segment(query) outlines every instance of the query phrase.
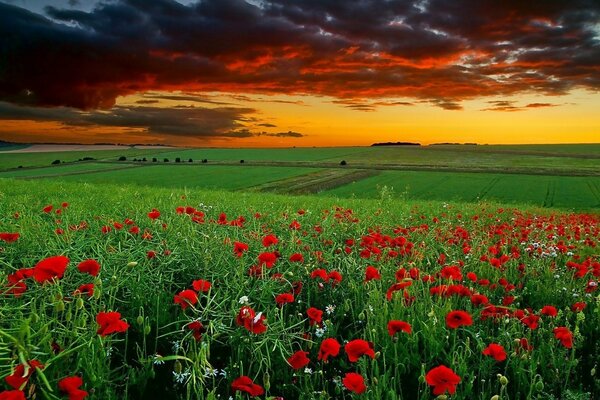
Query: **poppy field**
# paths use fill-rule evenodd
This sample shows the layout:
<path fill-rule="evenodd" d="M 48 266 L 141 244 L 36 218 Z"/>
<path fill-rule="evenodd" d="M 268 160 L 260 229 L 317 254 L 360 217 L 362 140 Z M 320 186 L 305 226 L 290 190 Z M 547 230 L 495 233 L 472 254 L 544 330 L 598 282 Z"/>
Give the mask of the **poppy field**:
<path fill-rule="evenodd" d="M 292 196 L 88 184 L 72 182 L 0 180 L 0 400 L 45 399 L 420 399 L 597 399 L 600 389 L 597 371 L 600 354 L 600 215 L 487 203 L 471 204 L 399 200 L 384 196 L 377 200 Z"/>

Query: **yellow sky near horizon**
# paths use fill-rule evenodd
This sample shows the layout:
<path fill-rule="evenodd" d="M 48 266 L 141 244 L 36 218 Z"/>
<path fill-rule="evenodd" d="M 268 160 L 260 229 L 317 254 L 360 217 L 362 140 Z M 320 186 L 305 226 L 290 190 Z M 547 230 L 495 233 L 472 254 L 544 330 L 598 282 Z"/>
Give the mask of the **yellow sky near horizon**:
<path fill-rule="evenodd" d="M 241 123 L 241 128 L 254 132 L 274 133 L 291 131 L 301 133 L 303 138 L 262 136 L 238 138 L 203 138 L 147 133 L 142 127 L 124 127 L 92 125 L 88 126 L 68 125 L 55 121 L 4 120 L 0 128 L 0 135 L 4 140 L 23 142 L 43 141 L 89 143 L 107 142 L 122 143 L 157 143 L 178 145 L 232 147 L 349 146 L 369 145 L 375 142 L 398 141 L 418 142 L 424 145 L 443 142 L 491 144 L 578 143 L 600 143 L 600 96 L 593 92 L 578 90 L 562 96 L 545 96 L 532 94 L 497 98 L 480 98 L 461 102 L 462 110 L 446 110 L 429 103 L 406 99 L 354 100 L 355 104 L 367 104 L 377 102 L 409 102 L 414 105 L 382 105 L 374 107 L 372 111 L 361 111 L 339 104 L 339 99 L 324 96 L 246 95 L 219 93 L 202 94 L 209 102 L 161 99 L 152 104 L 153 108 L 175 109 L 179 107 L 203 107 L 211 109 L 222 107 L 253 109 Z M 119 97 L 116 106 L 123 107 L 138 107 L 140 100 L 147 99 L 148 93 Z M 483 110 L 494 107 L 493 101 L 507 102 L 514 111 Z M 152 92 L 152 96 L 184 95 L 181 93 Z M 547 106 L 527 109 L 528 104 L 542 104 Z M 259 124 L 271 124 L 275 127 L 265 127 Z"/>

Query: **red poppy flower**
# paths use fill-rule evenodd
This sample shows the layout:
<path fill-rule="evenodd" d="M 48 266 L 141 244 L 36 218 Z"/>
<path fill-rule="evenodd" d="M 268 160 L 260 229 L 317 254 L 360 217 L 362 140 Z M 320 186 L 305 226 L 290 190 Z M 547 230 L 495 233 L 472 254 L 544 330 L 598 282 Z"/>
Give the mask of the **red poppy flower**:
<path fill-rule="evenodd" d="M 89 284 L 84 284 L 74 291 L 74 295 L 80 294 L 84 294 L 84 293 L 88 295 L 88 297 L 92 297 L 94 292 L 94 284 L 92 283 L 87 283 Z"/>
<path fill-rule="evenodd" d="M 295 253 L 291 255 L 289 259 L 290 262 L 297 262 L 301 263 L 304 262 L 304 258 L 302 254 L 300 253 Z"/>
<path fill-rule="evenodd" d="M 178 294 L 174 296 L 174 304 L 179 304 L 184 311 L 188 306 L 196 304 L 198 300 L 197 293 L 192 290 L 187 289 L 182 291 Z"/>
<path fill-rule="evenodd" d="M 558 312 L 556 308 L 555 307 L 550 305 L 545 305 L 541 310 L 541 314 L 544 315 L 552 317 L 556 317 Z"/>
<path fill-rule="evenodd" d="M 247 244 L 240 242 L 236 242 L 238 241 L 234 242 L 234 250 L 233 248 L 234 253 L 237 257 L 241 257 L 245 251 L 248 251 L 249 247 Z"/>
<path fill-rule="evenodd" d="M 259 254 L 258 259 L 260 267 L 261 266 L 265 266 L 268 268 L 272 268 L 277 260 L 277 254 L 273 252 L 264 252 Z"/>
<path fill-rule="evenodd" d="M 321 324 L 322 320 L 323 311 L 318 309 L 314 307 L 312 307 L 307 310 L 307 314 L 310 320 L 310 325 Z"/>
<path fill-rule="evenodd" d="M 305 367 L 310 361 L 310 360 L 307 356 L 309 353 L 305 351 L 297 351 L 291 356 L 287 359 L 288 362 L 293 369 L 299 369 Z"/>
<path fill-rule="evenodd" d="M 411 286 L 412 284 L 412 280 L 409 280 L 391 285 L 388 289 L 386 293 L 386 299 L 391 302 L 394 291 L 395 292 L 404 289 Z"/>
<path fill-rule="evenodd" d="M 88 259 L 79 263 L 77 267 L 80 272 L 87 273 L 93 276 L 97 276 L 100 269 L 100 265 L 97 261 L 92 259 Z"/>
<path fill-rule="evenodd" d="M 573 336 L 571 331 L 566 327 L 558 327 L 553 330 L 554 335 L 556 339 L 560 340 L 561 344 L 566 348 L 572 348 L 573 344 Z"/>
<path fill-rule="evenodd" d="M 263 237 L 262 242 L 262 243 L 264 247 L 268 247 L 272 245 L 276 245 L 278 243 L 278 239 L 275 235 L 271 234 L 270 234 Z"/>
<path fill-rule="evenodd" d="M 97 332 L 100 336 L 106 336 L 110 334 L 121 332 L 125 332 L 129 328 L 129 324 L 121 319 L 121 314 L 118 312 L 99 312 L 96 317 L 96 321 L 100 326 Z"/>
<path fill-rule="evenodd" d="M 11 233 L 3 232 L 5 233 L 0 233 L 0 240 L 5 242 L 8 243 L 12 243 L 18 240 L 20 236 L 20 234 L 18 233 Z"/>
<path fill-rule="evenodd" d="M 88 392 L 80 389 L 83 384 L 82 377 L 77 376 L 63 378 L 58 383 L 59 390 L 69 395 L 69 400 L 81 400 L 88 396 Z"/>
<path fill-rule="evenodd" d="M 129 229 L 129 233 L 134 234 L 132 235 L 136 235 L 139 234 L 140 230 L 141 229 L 137 226 L 133 226 Z"/>
<path fill-rule="evenodd" d="M 26 373 L 24 364 L 18 364 L 15 368 L 12 374 L 6 377 L 5 378 L 6 383 L 14 389 L 18 390 L 22 388 L 36 369 L 43 369 L 44 365 L 36 360 L 32 360 L 28 362 L 29 367 Z"/>
<path fill-rule="evenodd" d="M 363 355 L 367 355 L 373 359 L 375 358 L 375 354 L 373 348 L 373 344 L 362 339 L 356 339 L 347 343 L 344 348 L 350 362 L 356 362 Z"/>
<path fill-rule="evenodd" d="M 328 282 L 328 278 L 327 271 L 324 269 L 317 269 L 313 271 L 312 272 L 310 276 L 313 279 L 319 278 L 323 280 L 324 282 Z"/>
<path fill-rule="evenodd" d="M 69 262 L 69 258 L 62 256 L 53 256 L 40 261 L 34 267 L 33 276 L 36 281 L 40 283 L 50 281 L 55 278 L 60 279 L 62 278 Z"/>
<path fill-rule="evenodd" d="M 251 396 L 259 396 L 264 394 L 264 389 L 259 385 L 254 383 L 252 379 L 247 376 L 241 376 L 232 382 L 231 387 L 234 392 L 239 391 L 247 393 Z"/>
<path fill-rule="evenodd" d="M 48 205 L 46 206 L 42 209 L 44 213 L 50 213 L 53 209 L 53 205 Z"/>
<path fill-rule="evenodd" d="M 574 312 L 580 312 L 584 310 L 586 306 L 586 303 L 584 302 L 576 302 L 571 306 L 571 310 Z"/>
<path fill-rule="evenodd" d="M 277 304 L 277 305 L 282 306 L 283 304 L 290 303 L 294 302 L 294 295 L 291 293 L 284 293 L 276 296 L 275 300 Z"/>
<path fill-rule="evenodd" d="M 112 228 L 109 226 L 104 226 L 101 228 L 101 232 L 104 234 L 109 234 L 107 233 L 111 232 Z"/>
<path fill-rule="evenodd" d="M 364 382 L 364 378 L 359 373 L 350 372 L 345 374 L 344 378 L 342 380 L 343 385 L 349 390 L 358 394 L 362 394 L 366 391 L 366 387 Z"/>
<path fill-rule="evenodd" d="M 331 280 L 331 284 L 334 285 L 339 284 L 342 280 L 342 275 L 337 271 L 331 271 L 328 275 L 327 277 L 330 282 Z"/>
<path fill-rule="evenodd" d="M 156 252 L 152 250 L 151 250 L 147 252 L 147 258 L 150 259 L 154 259 L 156 256 Z"/>
<path fill-rule="evenodd" d="M 186 326 L 191 330 L 192 330 L 192 334 L 196 341 L 200 341 L 202 337 L 202 333 L 206 331 L 203 325 L 200 321 L 194 321 L 192 322 L 187 324 Z"/>
<path fill-rule="evenodd" d="M 433 386 L 433 395 L 441 395 L 447 391 L 451 394 L 455 394 L 456 390 L 456 385 L 462 380 L 459 376 L 455 374 L 453 370 L 443 365 L 441 365 L 430 370 L 426 375 L 426 381 L 428 385 Z"/>
<path fill-rule="evenodd" d="M 372 280 L 380 280 L 381 276 L 379 272 L 375 267 L 371 266 L 367 266 L 365 272 L 365 282 L 368 282 Z"/>
<path fill-rule="evenodd" d="M 329 357 L 336 357 L 339 353 L 341 346 L 337 340 L 333 338 L 327 338 L 321 343 L 318 355 L 318 360 L 322 360 L 323 362 L 327 362 Z"/>
<path fill-rule="evenodd" d="M 161 216 L 159 215 L 161 215 L 159 211 L 155 209 L 152 210 L 152 211 L 147 214 L 150 219 L 155 220 Z"/>
<path fill-rule="evenodd" d="M 489 298 L 488 300 L 487 296 L 480 294 L 473 294 L 470 299 L 472 304 L 475 306 L 484 305 L 488 304 L 489 302 Z"/>
<path fill-rule="evenodd" d="M 388 332 L 390 336 L 393 336 L 398 332 L 402 331 L 408 334 L 412 333 L 412 329 L 410 324 L 406 322 L 398 320 L 392 320 L 388 322 L 387 326 Z"/>
<path fill-rule="evenodd" d="M 246 318 L 244 321 L 244 325 L 245 329 L 252 333 L 257 334 L 261 334 L 267 331 L 267 327 L 264 323 L 266 317 L 261 311 L 252 318 Z"/>
<path fill-rule="evenodd" d="M 505 349 L 501 345 L 493 343 L 490 343 L 482 352 L 482 354 L 493 357 L 496 361 L 504 361 L 507 357 Z"/>
<path fill-rule="evenodd" d="M 198 292 L 207 292 L 211 290 L 212 284 L 208 281 L 200 279 L 201 280 L 194 280 L 192 284 L 193 288 Z"/>
<path fill-rule="evenodd" d="M 290 222 L 289 228 L 293 230 L 297 230 L 300 229 L 301 226 L 299 222 L 295 220 L 293 220 L 291 224 Z"/>
<path fill-rule="evenodd" d="M 26 398 L 24 392 L 20 390 L 6 390 L 8 391 L 4 391 L 0 392 L 0 400 L 26 400 Z"/>
<path fill-rule="evenodd" d="M 460 310 L 451 311 L 451 312 L 447 314 L 446 319 L 446 323 L 449 328 L 454 329 L 458 328 L 460 326 L 469 326 L 473 324 L 472 318 L 468 312 Z"/>
<path fill-rule="evenodd" d="M 527 326 L 532 330 L 535 330 L 538 326 L 538 322 L 540 319 L 540 317 L 536 315 L 532 314 L 529 315 L 525 317 L 521 318 L 520 317 L 520 321 Z"/>

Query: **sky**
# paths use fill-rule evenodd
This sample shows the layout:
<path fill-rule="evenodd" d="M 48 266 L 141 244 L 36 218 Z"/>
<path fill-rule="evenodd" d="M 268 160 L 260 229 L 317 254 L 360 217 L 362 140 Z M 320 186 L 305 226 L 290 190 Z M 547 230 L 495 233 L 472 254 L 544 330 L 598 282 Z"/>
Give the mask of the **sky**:
<path fill-rule="evenodd" d="M 409 1 L 377 0 L 0 0 L 0 140 L 31 143 L 147 143 L 187 146 L 235 147 L 343 146 L 368 145 L 375 142 L 464 143 L 599 143 L 600 137 L 600 2 L 596 0 L 555 0 L 533 1 L 511 0 L 427 0 Z"/>

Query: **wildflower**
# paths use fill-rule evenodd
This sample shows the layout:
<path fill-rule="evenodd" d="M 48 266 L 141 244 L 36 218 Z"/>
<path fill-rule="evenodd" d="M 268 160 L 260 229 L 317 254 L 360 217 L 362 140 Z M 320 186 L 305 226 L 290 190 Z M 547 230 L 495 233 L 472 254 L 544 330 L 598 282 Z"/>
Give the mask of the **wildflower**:
<path fill-rule="evenodd" d="M 451 312 L 447 314 L 446 319 L 446 323 L 449 328 L 454 329 L 458 328 L 460 326 L 469 326 L 473 324 L 473 320 L 469 313 L 461 310 L 451 311 Z M 435 394 L 442 394 L 440 393 L 434 393 Z"/>
<path fill-rule="evenodd" d="M 87 294 L 88 297 L 92 297 L 94 293 L 94 284 L 92 283 L 87 283 L 89 284 L 84 284 L 74 291 L 74 295 L 81 294 Z"/>
<path fill-rule="evenodd" d="M 158 353 L 153 356 L 153 364 L 156 365 L 161 365 L 165 364 L 165 361 L 164 361 L 162 356 Z"/>
<path fill-rule="evenodd" d="M 241 304 L 247 304 L 249 303 L 249 299 L 248 296 L 241 296 L 238 301 L 240 305 Z"/>
<path fill-rule="evenodd" d="M 12 374 L 5 377 L 6 383 L 14 389 L 18 390 L 22 388 L 36 369 L 43 369 L 44 365 L 36 360 L 31 360 L 28 363 L 27 373 L 24 364 L 18 364 L 15 368 Z"/>
<path fill-rule="evenodd" d="M 327 305 L 325 309 L 325 313 L 326 311 L 327 315 L 329 315 L 333 314 L 335 312 L 336 306 L 334 305 Z"/>
<path fill-rule="evenodd" d="M 24 392 L 20 390 L 6 390 L 8 391 L 4 391 L 0 392 L 0 400 L 26 400 L 26 398 Z"/>
<path fill-rule="evenodd" d="M 275 300 L 277 304 L 277 305 L 281 306 L 284 304 L 288 303 L 292 303 L 294 300 L 294 295 L 291 293 L 284 293 L 276 296 Z"/>
<path fill-rule="evenodd" d="M 455 394 L 456 390 L 456 385 L 462 380 L 459 376 L 455 374 L 453 370 L 443 365 L 441 365 L 432 369 L 427 373 L 425 378 L 428 385 L 433 386 L 433 395 L 441 395 L 447 391 L 451 394 Z"/>
<path fill-rule="evenodd" d="M 241 376 L 237 378 L 232 382 L 231 387 L 234 392 L 239 391 L 247 393 L 251 396 L 259 396 L 264 394 L 264 389 L 259 385 L 254 383 L 252 379 L 247 376 Z"/>
<path fill-rule="evenodd" d="M 240 242 L 236 242 L 238 241 L 234 242 L 234 250 L 233 248 L 234 253 L 238 258 L 242 256 L 245 251 L 248 251 L 249 247 L 247 244 Z"/>
<path fill-rule="evenodd" d="M 33 272 L 33 277 L 37 282 L 42 283 L 48 281 L 50 281 L 55 278 L 60 279 L 62 278 L 69 262 L 69 258 L 62 256 L 53 256 L 40 261 L 35 266 Z"/>
<path fill-rule="evenodd" d="M 345 374 L 345 376 L 342 380 L 343 385 L 349 390 L 358 394 L 362 394 L 366 391 L 366 387 L 364 382 L 364 378 L 358 373 L 349 372 Z"/>
<path fill-rule="evenodd" d="M 556 339 L 560 340 L 561 344 L 566 348 L 572 348 L 573 344 L 573 336 L 571 331 L 566 327 L 558 327 L 553 330 L 554 335 Z"/>
<path fill-rule="evenodd" d="M 152 211 L 147 214 L 150 219 L 155 220 L 160 217 L 161 214 L 160 213 L 157 209 L 153 209 Z"/>
<path fill-rule="evenodd" d="M 505 360 L 507 357 L 505 349 L 501 345 L 494 343 L 490 343 L 482 352 L 482 354 L 493 357 L 496 361 L 500 362 Z"/>
<path fill-rule="evenodd" d="M 192 330 L 192 334 L 194 338 L 197 342 L 201 340 L 202 336 L 202 332 L 203 333 L 206 331 L 203 325 L 200 321 L 194 321 L 192 322 L 187 324 L 186 327 L 191 330 Z"/>
<path fill-rule="evenodd" d="M 0 240 L 5 242 L 8 243 L 12 243 L 18 240 L 20 236 L 20 234 L 18 233 L 9 233 L 3 232 L 5 233 L 0 233 Z"/>
<path fill-rule="evenodd" d="M 365 272 L 365 277 L 364 282 L 368 282 L 372 280 L 380 280 L 381 276 L 379 272 L 375 267 L 371 266 L 367 266 Z"/>
<path fill-rule="evenodd" d="M 307 314 L 310 320 L 310 325 L 320 324 L 322 321 L 322 317 L 323 311 L 320 310 L 314 307 L 310 307 L 307 311 Z"/>
<path fill-rule="evenodd" d="M 275 245 L 278 243 L 278 239 L 275 235 L 271 234 L 268 235 L 267 235 L 262 239 L 262 243 L 264 247 L 268 247 L 274 245 Z"/>
<path fill-rule="evenodd" d="M 322 360 L 323 362 L 327 362 L 329 356 L 336 357 L 339 353 L 341 346 L 337 340 L 333 338 L 327 338 L 321 343 L 318 355 L 318 360 Z"/>
<path fill-rule="evenodd" d="M 373 348 L 373 343 L 366 341 L 362 339 L 356 339 L 347 343 L 344 348 L 350 362 L 357 362 L 359 358 L 363 355 L 367 355 L 373 359 L 375 358 L 375 354 Z"/>
<path fill-rule="evenodd" d="M 92 276 L 97 276 L 99 272 L 100 269 L 100 265 L 97 260 L 89 259 L 83 261 L 79 263 L 77 267 L 80 272 L 89 274 Z"/>
<path fill-rule="evenodd" d="M 100 336 L 106 336 L 113 333 L 121 332 L 125 332 L 129 328 L 129 324 L 121 319 L 121 314 L 118 312 L 99 312 L 96 317 L 96 321 L 100 326 L 97 332 Z"/>
<path fill-rule="evenodd" d="M 179 304 L 184 311 L 188 306 L 196 304 L 198 300 L 197 293 L 192 290 L 187 289 L 182 291 L 178 294 L 174 296 L 174 304 Z"/>
<path fill-rule="evenodd" d="M 293 369 L 299 369 L 305 367 L 310 361 L 310 359 L 306 356 L 310 353 L 301 350 L 296 352 L 290 356 L 287 360 L 287 361 Z"/>
<path fill-rule="evenodd" d="M 408 323 L 403 321 L 397 320 L 392 320 L 388 322 L 387 326 L 388 332 L 390 336 L 394 336 L 396 333 L 402 331 L 408 334 L 412 333 L 411 325 Z"/>
<path fill-rule="evenodd" d="M 553 306 L 549 305 L 545 305 L 541 310 L 541 314 L 544 315 L 552 317 L 556 317 L 557 315 L 557 309 Z"/>
<path fill-rule="evenodd" d="M 205 280 L 199 279 L 201 280 L 194 280 L 192 284 L 193 288 L 198 292 L 209 292 L 212 286 L 211 282 Z"/>
<path fill-rule="evenodd" d="M 82 378 L 78 376 L 71 377 L 62 378 L 58 383 L 59 390 L 65 393 L 69 396 L 69 400 L 81 400 L 88 396 L 88 392 L 80 389 L 83 384 Z"/>

